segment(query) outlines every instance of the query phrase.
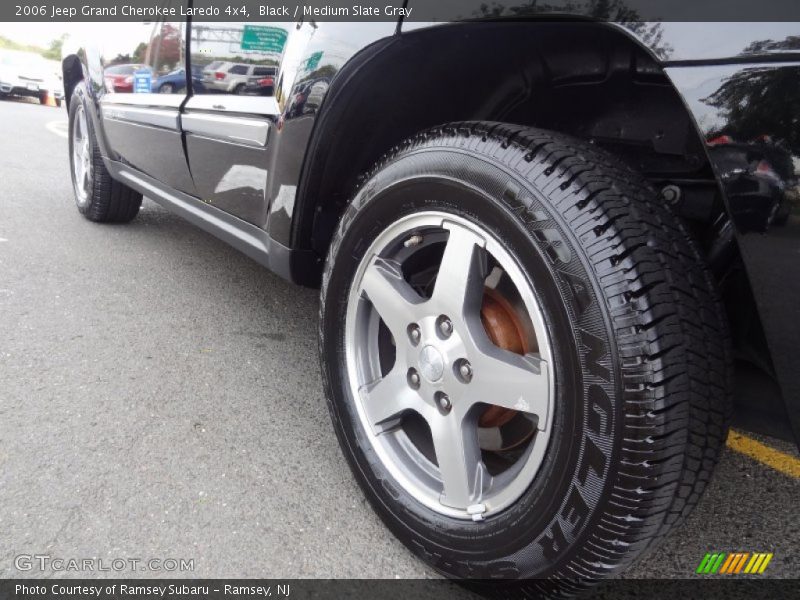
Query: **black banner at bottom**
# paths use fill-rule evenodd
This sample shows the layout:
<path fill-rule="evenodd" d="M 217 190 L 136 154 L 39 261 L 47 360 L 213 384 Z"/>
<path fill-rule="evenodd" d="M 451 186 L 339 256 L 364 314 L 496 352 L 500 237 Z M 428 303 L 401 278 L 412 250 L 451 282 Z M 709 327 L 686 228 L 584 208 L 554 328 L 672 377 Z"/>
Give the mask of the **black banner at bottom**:
<path fill-rule="evenodd" d="M 580 596 L 584 598 L 613 599 L 633 598 L 690 600 L 723 598 L 727 600 L 770 600 L 778 598 L 800 598 L 800 580 L 748 578 L 734 579 L 722 578 L 662 580 L 619 579 L 605 582 L 595 587 L 579 581 L 546 582 L 534 580 L 514 583 L 481 581 L 458 583 L 444 580 L 329 580 L 289 579 L 240 580 L 216 579 L 32 579 L 0 580 L 0 599 L 27 600 L 106 600 L 137 599 L 249 600 L 261 599 L 322 600 L 395 598 L 399 600 L 456 599 L 475 599 L 485 596 L 505 598 L 535 598 Z"/>

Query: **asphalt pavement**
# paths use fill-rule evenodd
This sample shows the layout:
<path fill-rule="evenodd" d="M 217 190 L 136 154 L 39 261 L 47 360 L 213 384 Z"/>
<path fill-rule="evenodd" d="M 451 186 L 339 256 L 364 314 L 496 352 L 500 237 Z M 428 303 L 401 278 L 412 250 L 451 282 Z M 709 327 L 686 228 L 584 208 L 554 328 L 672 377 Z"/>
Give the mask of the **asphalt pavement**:
<path fill-rule="evenodd" d="M 104 576 L 414 578 L 435 576 L 387 531 L 365 502 L 339 450 L 325 406 L 317 360 L 317 292 L 288 284 L 236 251 L 146 199 L 138 219 L 125 226 L 96 225 L 81 217 L 74 206 L 68 169 L 65 110 L 4 100 L 0 109 L 0 577 L 81 575 L 16 569 L 15 557 L 36 554 L 67 558 L 193 559 L 194 571 L 157 574 L 127 569 Z M 690 578 L 706 551 L 774 552 L 764 577 L 796 577 L 800 552 L 799 480 L 727 449 L 714 479 L 695 513 L 628 576 Z M 761 441 L 797 457 L 792 445 L 761 437 Z"/>

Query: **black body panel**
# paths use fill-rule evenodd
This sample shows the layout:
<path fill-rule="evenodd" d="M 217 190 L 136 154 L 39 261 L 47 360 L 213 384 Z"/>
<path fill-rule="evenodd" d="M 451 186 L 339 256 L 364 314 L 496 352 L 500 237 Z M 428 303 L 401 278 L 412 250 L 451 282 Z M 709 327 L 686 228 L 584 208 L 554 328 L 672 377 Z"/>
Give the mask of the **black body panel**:
<path fill-rule="evenodd" d="M 666 70 L 683 95 L 708 143 L 708 153 L 724 192 L 724 196 L 750 282 L 769 349 L 770 357 L 756 356 L 745 357 L 760 370 L 777 377 L 796 440 L 800 438 L 800 371 L 795 353 L 800 337 L 800 197 L 797 172 L 800 159 L 800 64 L 721 65 L 672 68 Z M 769 385 L 755 391 L 765 403 L 770 401 Z"/>

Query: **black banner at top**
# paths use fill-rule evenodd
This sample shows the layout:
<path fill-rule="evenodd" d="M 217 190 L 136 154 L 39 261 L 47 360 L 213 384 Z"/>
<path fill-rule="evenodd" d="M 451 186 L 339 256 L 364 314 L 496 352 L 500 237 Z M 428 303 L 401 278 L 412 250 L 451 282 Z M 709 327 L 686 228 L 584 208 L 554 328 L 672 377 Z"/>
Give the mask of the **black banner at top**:
<path fill-rule="evenodd" d="M 800 21 L 800 0 L 760 0 L 756 2 L 739 2 L 730 0 L 311 0 L 9 0 L 0 4 L 0 21 L 15 22 L 77 21 L 82 22 L 180 20 L 191 19 L 197 21 L 274 21 L 278 22 L 315 21 L 377 22 L 381 21 L 442 22 L 482 19 L 582 18 L 616 22 L 659 21 L 739 21 L 743 22 Z"/>

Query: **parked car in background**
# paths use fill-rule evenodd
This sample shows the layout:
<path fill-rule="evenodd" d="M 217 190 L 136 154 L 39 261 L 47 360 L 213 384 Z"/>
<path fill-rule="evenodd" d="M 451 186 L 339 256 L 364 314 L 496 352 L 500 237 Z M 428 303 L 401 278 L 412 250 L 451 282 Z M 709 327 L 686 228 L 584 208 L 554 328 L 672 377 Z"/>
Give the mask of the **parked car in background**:
<path fill-rule="evenodd" d="M 314 113 L 319 109 L 323 99 L 330 85 L 329 79 L 318 79 L 313 82 L 309 88 L 303 111 L 307 113 Z"/>
<path fill-rule="evenodd" d="M 781 145 L 773 143 L 766 135 L 746 142 L 738 141 L 727 135 L 719 135 L 707 141 L 708 152 L 713 157 L 727 188 L 736 191 L 738 201 L 732 209 L 736 211 L 733 216 L 743 231 L 765 233 L 772 227 L 785 225 L 789 219 L 792 206 L 791 197 L 786 191 L 797 187 L 797 178 L 790 151 Z"/>
<path fill-rule="evenodd" d="M 210 64 L 203 69 L 203 84 L 208 90 L 226 93 L 241 94 L 245 93 L 250 78 L 256 77 L 263 78 L 274 77 L 275 67 L 264 66 L 249 64 L 217 61 Z M 263 96 L 272 94 L 259 94 Z"/>
<path fill-rule="evenodd" d="M 107 67 L 103 70 L 106 87 L 109 91 L 121 93 L 130 93 L 133 91 L 134 79 L 134 74 L 138 71 L 143 69 L 152 71 L 151 67 L 143 64 L 121 64 Z"/>
<path fill-rule="evenodd" d="M 296 117 L 302 115 L 304 111 L 305 103 L 311 90 L 314 80 L 306 80 L 295 85 L 290 98 L 287 104 L 287 117 Z"/>
<path fill-rule="evenodd" d="M 152 91 L 158 93 L 171 94 L 183 90 L 186 86 L 185 69 L 179 68 L 159 77 L 152 82 Z M 192 66 L 191 70 L 192 76 L 192 85 L 195 91 L 200 91 L 203 87 L 202 75 L 202 66 Z"/>
<path fill-rule="evenodd" d="M 60 105 L 63 93 L 59 77 L 53 67 L 40 55 L 35 53 L 12 50 L 0 50 L 0 97 L 12 95 L 37 98 L 44 105 L 47 101 L 48 94 L 53 94 L 57 104 Z"/>
<path fill-rule="evenodd" d="M 247 95 L 266 96 L 274 96 L 275 81 L 277 74 L 277 67 L 256 67 L 253 72 L 253 76 L 248 78 L 245 88 L 243 93 Z"/>
<path fill-rule="evenodd" d="M 46 60 L 49 70 L 52 84 L 51 89 L 56 105 L 60 107 L 64 96 L 63 83 L 63 79 L 60 62 L 52 60 Z"/>

